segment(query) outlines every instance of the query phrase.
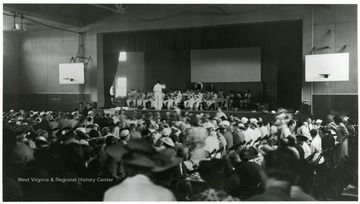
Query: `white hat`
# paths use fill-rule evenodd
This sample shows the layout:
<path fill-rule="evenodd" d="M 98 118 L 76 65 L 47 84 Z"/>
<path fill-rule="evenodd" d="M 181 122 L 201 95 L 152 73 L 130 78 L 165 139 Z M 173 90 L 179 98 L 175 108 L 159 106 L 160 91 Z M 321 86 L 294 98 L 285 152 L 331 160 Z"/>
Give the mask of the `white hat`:
<path fill-rule="evenodd" d="M 41 118 L 37 117 L 35 120 L 36 123 L 41 123 L 42 119 L 41 121 Z"/>
<path fill-rule="evenodd" d="M 91 115 L 93 112 L 92 111 L 88 111 L 88 115 Z"/>
<path fill-rule="evenodd" d="M 245 128 L 244 124 L 240 123 L 237 123 L 237 126 L 240 128 Z"/>
<path fill-rule="evenodd" d="M 282 112 L 275 117 L 278 119 L 285 119 L 286 115 L 284 112 Z"/>
<path fill-rule="evenodd" d="M 171 138 L 167 137 L 163 137 L 165 138 L 162 138 L 162 141 L 166 144 L 171 147 L 174 147 L 175 145 Z"/>
<path fill-rule="evenodd" d="M 321 119 L 317 119 L 315 123 L 317 124 L 321 124 L 323 121 Z"/>
<path fill-rule="evenodd" d="M 120 137 L 125 137 L 129 135 L 130 133 L 128 129 L 125 129 L 120 132 Z"/>
<path fill-rule="evenodd" d="M 248 122 L 248 118 L 244 117 L 242 117 L 240 121 L 242 121 L 240 122 L 244 124 Z"/>
<path fill-rule="evenodd" d="M 226 120 L 222 121 L 219 123 L 219 126 L 224 127 L 229 127 L 230 126 L 230 122 Z"/>
<path fill-rule="evenodd" d="M 215 127 L 215 125 L 214 124 L 210 122 L 206 122 L 204 125 L 205 128 L 207 129 L 211 128 L 214 129 Z"/>
<path fill-rule="evenodd" d="M 150 133 L 155 133 L 157 131 L 154 129 L 149 128 L 148 131 L 149 129 Z"/>
<path fill-rule="evenodd" d="M 46 141 L 45 137 L 41 136 L 36 137 L 36 140 L 45 141 L 46 143 Z"/>
<path fill-rule="evenodd" d="M 162 131 L 162 135 L 165 136 L 169 136 L 170 135 L 172 131 L 171 128 L 164 128 Z"/>
<path fill-rule="evenodd" d="M 80 127 L 76 129 L 76 131 L 80 131 L 81 132 L 86 133 L 86 129 L 84 127 Z"/>
<path fill-rule="evenodd" d="M 258 122 L 259 121 L 255 118 L 251 118 L 250 121 L 250 123 L 252 123 L 255 124 L 253 123 L 257 124 Z"/>
<path fill-rule="evenodd" d="M 87 141 L 83 139 L 82 138 L 79 142 L 80 145 L 87 145 L 88 146 L 89 145 L 88 141 Z"/>

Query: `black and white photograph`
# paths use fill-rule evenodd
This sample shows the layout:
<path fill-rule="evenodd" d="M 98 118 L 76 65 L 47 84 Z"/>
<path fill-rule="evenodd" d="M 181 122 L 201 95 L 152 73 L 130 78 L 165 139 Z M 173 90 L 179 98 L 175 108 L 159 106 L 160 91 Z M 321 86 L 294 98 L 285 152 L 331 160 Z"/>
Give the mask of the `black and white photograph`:
<path fill-rule="evenodd" d="M 357 1 L 292 3 L 216 2 L 124 2 L 33 2 L 11 3 L 2 3 L 3 14 L 2 99 L 2 202 L 69 202 L 144 201 L 153 202 L 232 201 L 237 202 L 260 201 L 358 201 L 358 10 Z"/>

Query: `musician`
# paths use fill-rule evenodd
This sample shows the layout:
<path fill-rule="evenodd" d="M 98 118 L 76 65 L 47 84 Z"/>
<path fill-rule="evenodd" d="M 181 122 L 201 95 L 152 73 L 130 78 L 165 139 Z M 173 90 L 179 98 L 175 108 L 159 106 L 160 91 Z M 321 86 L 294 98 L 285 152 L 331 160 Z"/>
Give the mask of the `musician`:
<path fill-rule="evenodd" d="M 207 99 L 205 102 L 207 106 L 209 109 L 213 109 L 212 106 L 215 105 L 216 101 L 217 103 L 217 94 L 214 92 L 208 92 Z"/>
<path fill-rule="evenodd" d="M 180 90 L 176 90 L 175 93 L 174 102 L 174 106 L 177 107 L 178 105 L 182 100 L 182 94 Z"/>
<path fill-rule="evenodd" d="M 225 98 L 225 94 L 224 96 L 223 90 L 219 90 L 217 97 L 217 102 L 219 106 L 219 107 L 223 107 L 225 102 L 227 101 Z"/>
<path fill-rule="evenodd" d="M 139 105 L 145 108 L 146 108 L 146 104 L 150 101 L 147 99 L 147 94 L 145 94 L 145 90 L 141 89 L 141 96 L 142 104 Z"/>
<path fill-rule="evenodd" d="M 143 93 L 141 89 L 138 89 L 136 97 L 137 99 L 137 106 L 138 108 L 142 106 L 143 102 L 143 101 L 145 98 L 145 96 L 143 96 Z"/>
<path fill-rule="evenodd" d="M 152 90 L 149 90 L 146 95 L 146 100 L 148 104 L 150 101 L 150 108 L 155 108 L 155 102 L 154 95 Z M 145 106 L 146 108 L 146 105 Z"/>
<path fill-rule="evenodd" d="M 245 97 L 243 93 L 243 92 L 240 91 L 238 94 L 239 99 L 240 103 L 240 108 L 243 108 L 244 106 L 245 101 Z"/>
<path fill-rule="evenodd" d="M 248 91 L 245 93 L 244 98 L 245 98 L 244 101 L 245 108 L 249 108 L 248 107 L 251 101 L 251 92 L 249 88 Z"/>
<path fill-rule="evenodd" d="M 165 95 L 164 104 L 167 108 L 168 109 L 169 109 L 173 108 L 174 104 L 174 94 L 170 89 L 169 92 Z"/>
<path fill-rule="evenodd" d="M 133 89 L 130 90 L 132 91 L 129 91 L 127 95 L 128 99 L 126 101 L 128 107 L 132 106 L 130 105 L 132 104 L 135 108 L 136 104 L 136 100 L 135 95 L 136 91 Z"/>
<path fill-rule="evenodd" d="M 192 108 L 195 101 L 195 96 L 193 91 L 191 90 L 190 89 L 187 95 L 188 99 L 189 100 L 184 101 L 184 104 L 185 108 L 193 109 Z"/>
<path fill-rule="evenodd" d="M 154 85 L 153 89 L 154 93 L 155 103 L 155 109 L 157 110 L 161 110 L 163 105 L 163 94 L 162 90 L 166 88 L 165 84 L 160 84 L 160 80 L 158 80 L 156 85 Z"/>
<path fill-rule="evenodd" d="M 229 108 L 233 108 L 235 98 L 235 94 L 233 90 L 230 90 L 230 91 L 227 97 L 229 99 L 228 102 L 228 106 Z"/>
<path fill-rule="evenodd" d="M 194 96 L 195 101 L 194 99 L 194 105 L 195 110 L 199 110 L 199 107 L 201 103 L 203 98 L 203 94 L 198 90 L 196 90 Z M 193 106 L 189 106 L 192 107 L 193 107 Z"/>

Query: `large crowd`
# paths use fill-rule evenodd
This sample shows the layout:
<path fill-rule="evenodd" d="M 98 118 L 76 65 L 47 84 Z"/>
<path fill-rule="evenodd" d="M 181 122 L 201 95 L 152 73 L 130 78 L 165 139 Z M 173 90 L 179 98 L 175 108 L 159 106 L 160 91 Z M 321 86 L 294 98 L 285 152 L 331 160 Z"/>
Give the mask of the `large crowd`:
<path fill-rule="evenodd" d="M 317 189 L 325 189 L 318 180 L 326 178 L 322 169 L 331 167 L 336 172 L 349 157 L 350 140 L 356 138 L 356 129 L 348 117 L 335 116 L 328 121 L 312 118 L 302 121 L 297 121 L 284 109 L 279 109 L 273 121 L 264 121 L 260 118 L 248 118 L 235 115 L 227 115 L 219 108 L 214 116 L 201 113 L 196 114 L 182 111 L 177 108 L 163 116 L 159 112 L 135 111 L 130 118 L 123 109 L 111 115 L 94 111 L 88 108 L 71 112 L 33 111 L 12 111 L 3 113 L 3 138 L 4 156 L 3 193 L 5 201 L 181 201 L 293 200 L 309 201 L 330 199 L 317 193 Z M 349 180 L 341 188 L 352 182 L 353 177 Z"/>

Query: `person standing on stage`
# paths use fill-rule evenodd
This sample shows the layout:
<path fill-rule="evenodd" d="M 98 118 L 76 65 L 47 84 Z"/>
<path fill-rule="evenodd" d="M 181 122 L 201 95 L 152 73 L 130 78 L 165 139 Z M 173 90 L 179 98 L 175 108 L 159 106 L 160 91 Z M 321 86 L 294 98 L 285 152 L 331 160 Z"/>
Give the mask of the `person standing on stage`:
<path fill-rule="evenodd" d="M 153 88 L 155 100 L 155 109 L 157 110 L 161 110 L 163 103 L 163 98 L 162 89 L 165 89 L 166 88 L 165 84 L 160 84 L 160 80 L 159 79 L 157 83 Z"/>

